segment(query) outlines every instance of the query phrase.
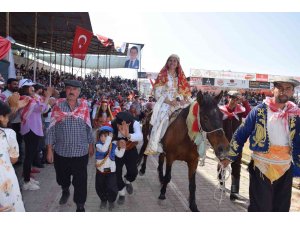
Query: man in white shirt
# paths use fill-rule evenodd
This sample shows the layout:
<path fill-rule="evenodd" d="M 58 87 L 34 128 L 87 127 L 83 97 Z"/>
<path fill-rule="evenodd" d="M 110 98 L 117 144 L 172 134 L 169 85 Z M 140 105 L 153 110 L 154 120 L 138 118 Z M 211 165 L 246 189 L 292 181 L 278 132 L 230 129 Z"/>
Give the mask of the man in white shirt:
<path fill-rule="evenodd" d="M 138 152 L 136 147 L 137 143 L 143 141 L 143 136 L 139 122 L 134 120 L 131 114 L 127 112 L 121 112 L 116 115 L 116 119 L 112 120 L 112 125 L 114 132 L 113 140 L 118 141 L 118 145 L 126 141 L 126 150 L 124 156 L 121 158 L 116 158 L 116 168 L 117 180 L 118 184 L 119 196 L 118 203 L 123 204 L 125 200 L 125 187 L 129 194 L 133 194 L 133 188 L 131 183 L 135 180 L 138 173 L 137 164 L 138 156 Z M 123 181 L 122 173 L 123 167 L 125 164 L 127 172 Z"/>

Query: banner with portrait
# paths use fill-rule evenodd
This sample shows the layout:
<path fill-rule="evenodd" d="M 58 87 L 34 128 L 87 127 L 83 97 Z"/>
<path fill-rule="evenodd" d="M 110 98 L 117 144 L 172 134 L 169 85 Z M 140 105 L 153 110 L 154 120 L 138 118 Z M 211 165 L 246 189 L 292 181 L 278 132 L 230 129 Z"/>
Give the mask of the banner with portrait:
<path fill-rule="evenodd" d="M 124 65 L 124 68 L 137 69 L 139 69 L 141 64 L 141 46 L 137 44 L 128 44 L 127 58 Z"/>

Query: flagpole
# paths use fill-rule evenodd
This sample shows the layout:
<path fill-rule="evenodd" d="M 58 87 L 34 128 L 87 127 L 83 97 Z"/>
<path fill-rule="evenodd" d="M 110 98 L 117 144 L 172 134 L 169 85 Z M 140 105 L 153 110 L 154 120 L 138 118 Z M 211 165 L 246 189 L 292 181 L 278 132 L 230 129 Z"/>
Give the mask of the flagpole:
<path fill-rule="evenodd" d="M 85 57 L 85 67 L 84 76 L 86 79 L 86 63 L 87 61 Z M 87 55 L 87 57 L 88 57 L 88 56 Z"/>
<path fill-rule="evenodd" d="M 34 74 L 33 81 L 36 82 L 36 50 L 37 34 L 37 11 L 35 14 L 35 27 L 34 42 Z"/>
<path fill-rule="evenodd" d="M 50 47 L 50 68 L 49 83 L 50 88 L 52 85 L 52 55 L 53 39 L 53 17 L 51 17 L 51 32 Z"/>
<path fill-rule="evenodd" d="M 81 60 L 81 78 L 82 76 L 82 68 L 83 60 Z"/>
<path fill-rule="evenodd" d="M 111 53 L 109 56 L 109 77 L 111 77 L 110 73 L 110 69 L 111 59 Z"/>
<path fill-rule="evenodd" d="M 97 78 L 99 75 L 99 43 L 98 45 L 98 50 L 97 63 Z"/>
<path fill-rule="evenodd" d="M 73 70 L 74 58 L 72 56 L 72 76 L 73 74 Z"/>
<path fill-rule="evenodd" d="M 61 76 L 62 68 L 62 40 L 60 40 L 61 44 L 61 48 L 60 61 L 60 74 Z"/>
<path fill-rule="evenodd" d="M 64 50 L 64 75 L 66 72 L 66 67 L 65 69 L 66 65 L 66 39 L 65 42 L 63 43 L 65 43 L 64 48 L 65 52 Z"/>
<path fill-rule="evenodd" d="M 9 31 L 10 21 L 9 17 L 10 18 L 9 12 L 6 12 L 6 36 L 9 36 Z"/>

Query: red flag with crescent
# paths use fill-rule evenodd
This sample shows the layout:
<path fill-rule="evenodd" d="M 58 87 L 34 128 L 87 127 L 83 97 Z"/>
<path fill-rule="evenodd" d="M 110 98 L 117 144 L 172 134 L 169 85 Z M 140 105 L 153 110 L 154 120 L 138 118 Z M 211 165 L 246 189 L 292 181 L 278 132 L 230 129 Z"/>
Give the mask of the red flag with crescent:
<path fill-rule="evenodd" d="M 113 41 L 110 39 L 104 36 L 96 34 L 96 36 L 101 43 L 104 47 L 108 47 L 113 45 Z"/>
<path fill-rule="evenodd" d="M 93 33 L 85 29 L 78 26 L 77 25 L 75 35 L 71 51 L 71 57 L 76 58 L 83 60 L 84 60 L 90 43 L 93 35 Z"/>

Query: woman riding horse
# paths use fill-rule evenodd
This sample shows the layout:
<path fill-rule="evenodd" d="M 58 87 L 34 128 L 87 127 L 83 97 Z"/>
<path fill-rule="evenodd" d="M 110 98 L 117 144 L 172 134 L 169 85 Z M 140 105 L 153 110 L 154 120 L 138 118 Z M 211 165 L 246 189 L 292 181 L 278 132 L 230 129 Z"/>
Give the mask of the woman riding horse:
<path fill-rule="evenodd" d="M 154 94 L 157 101 L 154 107 L 153 112 L 151 119 L 151 125 L 153 126 L 148 145 L 145 152 L 146 155 L 156 154 L 158 152 L 162 153 L 162 147 L 159 142 L 164 135 L 169 124 L 169 118 L 172 113 L 177 109 L 182 108 L 190 103 L 188 99 L 191 95 L 190 88 L 180 64 L 180 60 L 178 56 L 173 53 L 167 60 L 165 65 L 160 72 L 155 82 L 154 87 Z"/>

